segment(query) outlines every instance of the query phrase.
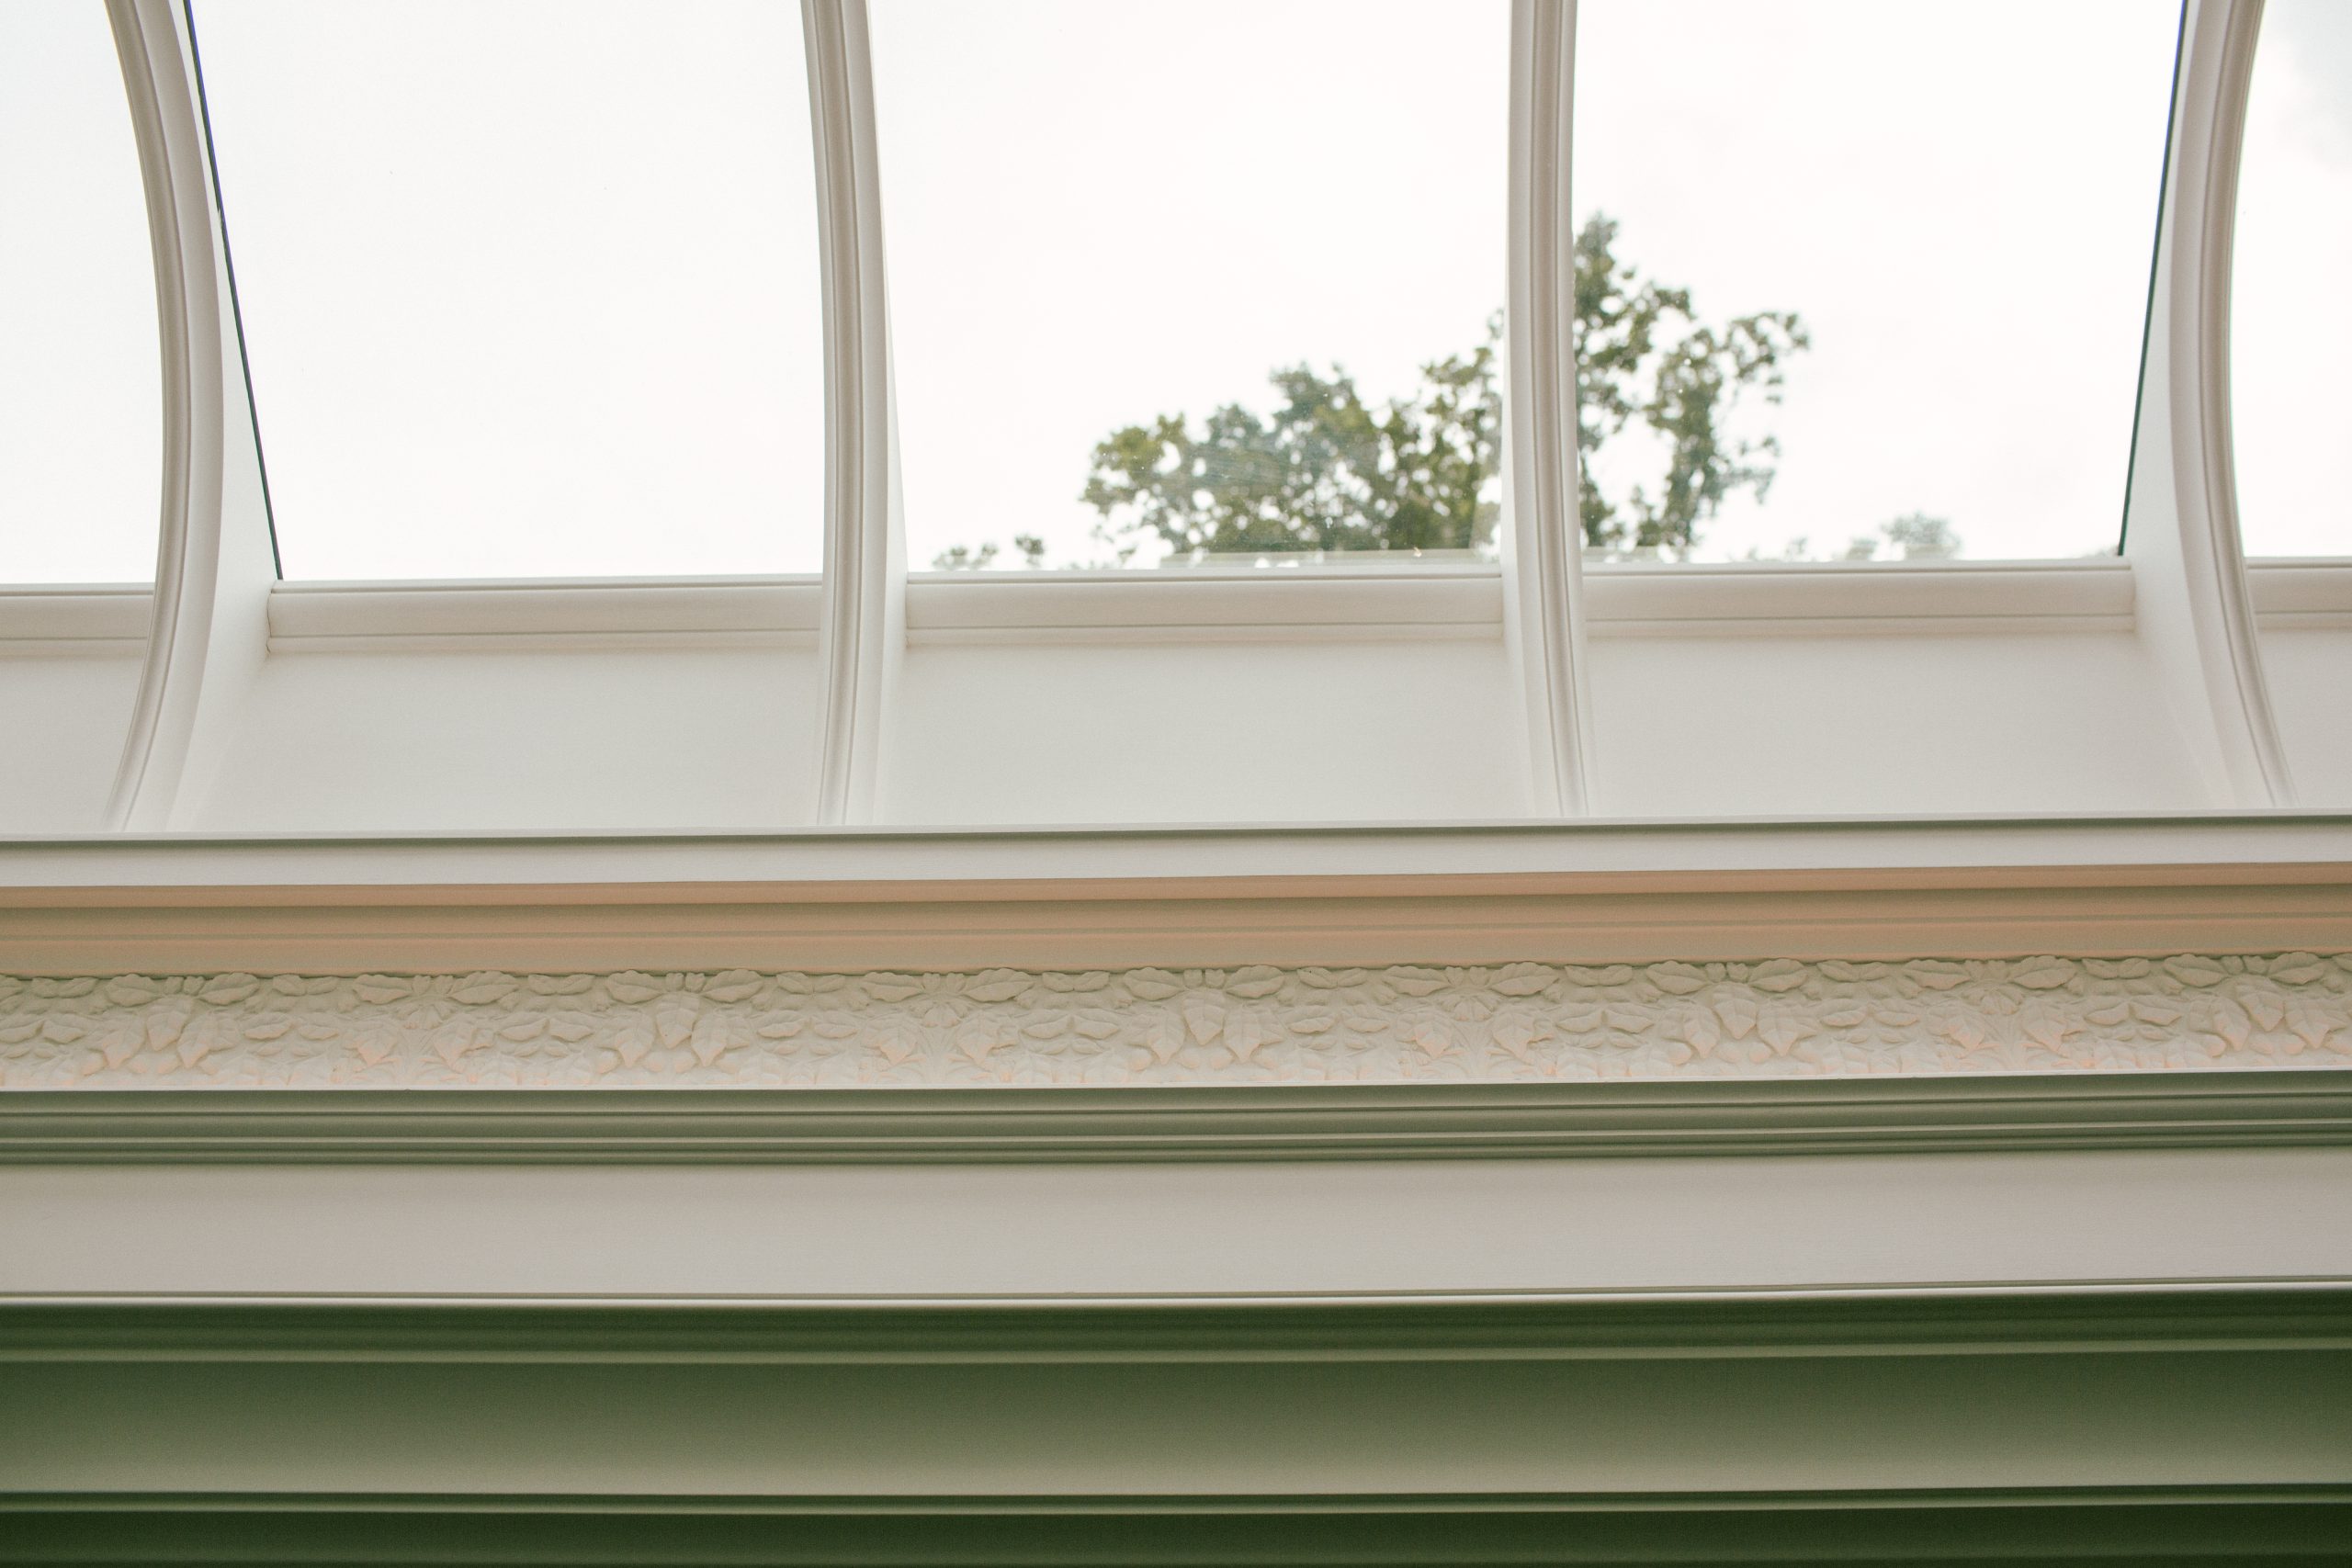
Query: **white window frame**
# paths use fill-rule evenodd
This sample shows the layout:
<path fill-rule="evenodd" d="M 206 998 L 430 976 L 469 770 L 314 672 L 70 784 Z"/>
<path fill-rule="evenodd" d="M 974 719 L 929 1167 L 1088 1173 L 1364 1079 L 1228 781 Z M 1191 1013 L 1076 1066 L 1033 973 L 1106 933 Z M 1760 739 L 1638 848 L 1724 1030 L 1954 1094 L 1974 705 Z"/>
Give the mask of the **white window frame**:
<path fill-rule="evenodd" d="M 2238 538 L 2228 402 L 2230 252 L 2239 146 L 2262 0 L 2188 0 L 2158 233 L 2123 560 L 2110 563 L 1611 569 L 1586 582 L 1579 559 L 1569 304 L 1575 0 L 1513 0 L 1504 523 L 1499 570 L 1408 573 L 1375 583 L 1363 572 L 1202 574 L 1177 584 L 1146 573 L 909 579 L 899 504 L 879 175 L 865 0 L 803 0 L 822 254 L 828 425 L 823 579 L 691 582 L 288 585 L 277 583 L 186 5 L 180 0 L 108 0 L 140 151 L 156 264 L 165 432 L 158 561 L 144 670 L 106 825 L 118 831 L 181 829 L 268 650 L 341 639 L 541 638 L 548 647 L 716 638 L 815 642 L 824 671 L 818 824 L 872 824 L 898 668 L 908 643 L 1042 632 L 1068 641 L 1118 637 L 1138 624 L 1234 639 L 1271 626 L 1407 626 L 1414 636 L 1500 636 L 1520 684 L 1535 814 L 1572 818 L 1590 813 L 1586 639 L 1717 625 L 1744 630 L 1862 628 L 1925 618 L 1972 631 L 2076 625 L 2134 626 L 2216 804 L 2244 809 L 2293 802 L 2256 636 L 2257 600 L 2278 600 L 2278 614 L 2347 613 L 2337 569 L 2304 563 L 2248 572 Z"/>

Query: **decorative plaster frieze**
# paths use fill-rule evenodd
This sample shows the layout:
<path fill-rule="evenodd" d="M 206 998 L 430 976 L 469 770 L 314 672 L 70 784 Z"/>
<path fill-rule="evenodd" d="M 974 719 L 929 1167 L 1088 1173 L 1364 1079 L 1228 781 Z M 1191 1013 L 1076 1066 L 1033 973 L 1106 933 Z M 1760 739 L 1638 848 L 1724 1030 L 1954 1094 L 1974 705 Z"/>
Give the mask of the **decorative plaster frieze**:
<path fill-rule="evenodd" d="M 1486 1081 L 2352 1065 L 2352 956 L 2301 953 L 2161 958 L 1554 965 L 1522 963 L 1493 967 L 1278 968 L 895 974 L 685 973 L 0 977 L 0 1085 L 9 1088 L 533 1086 L 1032 1086 L 1167 1083 Z"/>

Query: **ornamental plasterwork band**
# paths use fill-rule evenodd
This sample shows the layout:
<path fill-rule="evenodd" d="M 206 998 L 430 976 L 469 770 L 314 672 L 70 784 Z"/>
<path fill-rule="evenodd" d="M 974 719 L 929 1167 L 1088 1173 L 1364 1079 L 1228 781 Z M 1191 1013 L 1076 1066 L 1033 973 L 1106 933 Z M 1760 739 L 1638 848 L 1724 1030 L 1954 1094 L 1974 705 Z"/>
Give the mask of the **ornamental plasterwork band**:
<path fill-rule="evenodd" d="M 1545 1080 L 2352 1066 L 2352 953 L 2160 958 L 1709 964 L 1584 966 L 1159 969 L 1085 972 L 563 974 L 0 977 L 0 1086 L 14 1089 L 173 1087 L 975 1086 Z"/>

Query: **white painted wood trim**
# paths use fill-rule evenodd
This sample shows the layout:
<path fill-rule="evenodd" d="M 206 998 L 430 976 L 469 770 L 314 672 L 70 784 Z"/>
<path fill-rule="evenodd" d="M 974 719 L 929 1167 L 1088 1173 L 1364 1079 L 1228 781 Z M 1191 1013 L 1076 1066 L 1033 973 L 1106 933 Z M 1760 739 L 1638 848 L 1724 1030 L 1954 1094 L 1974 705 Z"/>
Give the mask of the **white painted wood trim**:
<path fill-rule="evenodd" d="M 909 642 L 936 643 L 1452 638 L 1484 640 L 1501 635 L 1503 585 L 1491 568 L 1402 572 L 1189 573 L 916 574 L 908 584 Z M 2124 561 L 1609 565 L 1589 568 L 1585 592 L 1589 636 L 1629 637 L 2037 634 L 2069 630 L 2130 632 L 2134 623 L 2134 574 Z M 816 576 L 280 582 L 269 598 L 270 651 L 282 653 L 816 645 L 823 588 Z M 134 653 L 145 648 L 152 591 L 134 584 L 23 585 L 0 589 L 0 656 Z M 2352 628 L 2352 558 L 2252 559 L 2246 569 L 2253 607 L 2263 629 Z"/>
<path fill-rule="evenodd" d="M 2131 630 L 2134 618 L 2133 579 L 2125 562 L 2108 560 L 1671 564 L 1649 566 L 1596 565 L 1586 570 L 1583 598 L 1588 635 L 1594 637 L 1801 637 L 1852 635 L 1919 636 Z"/>
<path fill-rule="evenodd" d="M 271 653 L 532 651 L 759 647 L 816 648 L 822 613 L 823 585 L 815 576 L 388 581 L 282 583 L 270 597 L 269 624 Z"/>
<path fill-rule="evenodd" d="M 146 649 L 153 614 L 153 591 L 148 584 L 101 584 L 26 585 L 0 590 L 0 658 L 138 655 Z"/>
<path fill-rule="evenodd" d="M 2330 559 L 2274 559 L 2251 561 L 2247 569 L 2248 586 L 2258 624 L 2264 630 L 2352 629 L 2352 557 Z"/>
<path fill-rule="evenodd" d="M 231 736 L 266 651 L 266 604 L 276 576 L 275 555 L 229 273 L 187 12 L 168 0 L 108 0 L 141 161 L 157 266 L 164 383 L 164 503 L 147 661 L 106 821 L 116 829 L 150 830 L 187 827 Z"/>
<path fill-rule="evenodd" d="M 2142 636 L 2217 805 L 2290 805 L 2293 793 L 2267 691 L 2237 526 L 2229 407 L 2229 307 L 2237 168 L 2261 0 L 2191 0 L 2186 14 L 2141 396 L 2125 552 L 2136 570 Z"/>
<path fill-rule="evenodd" d="M 1443 566 L 1412 569 L 915 574 L 906 586 L 909 644 L 1093 644 L 1498 639 L 1503 635 L 1505 581 L 1493 567 Z M 2111 559 L 2033 562 L 1610 564 L 1589 569 L 1584 588 L 1587 633 L 1596 637 L 1921 636 L 2132 630 L 2134 577 L 2127 563 Z M 276 654 L 817 646 L 824 590 L 817 576 L 282 582 L 268 599 L 269 649 Z M 0 651 L 62 651 L 136 637 L 145 624 L 147 589 L 130 584 L 0 589 Z M 2352 615 L 2352 561 L 2256 562 L 2249 571 L 2265 624 L 2312 624 L 2312 615 Z"/>
<path fill-rule="evenodd" d="M 0 951 L 18 974 L 534 970 L 1099 968 L 1124 965 L 1603 963 L 2208 953 L 2352 952 L 2352 816 L 2297 810 L 2237 817 L 1679 824 L 1581 822 L 1411 829 L 854 832 L 837 829 L 774 834 L 46 839 L 0 841 Z"/>
<path fill-rule="evenodd" d="M 1512 36 L 1502 555 L 1506 591 L 1506 635 L 1522 684 L 1532 773 L 1531 807 L 1537 815 L 1581 816 L 1590 810 L 1589 706 L 1577 645 L 1580 633 L 1580 535 L 1577 508 L 1573 289 L 1574 223 L 1570 187 L 1575 11 L 1573 0 L 1515 0 Z"/>
<path fill-rule="evenodd" d="M 166 0 L 108 0 L 108 15 L 121 63 L 145 192 L 156 280 L 162 381 L 163 464 L 158 552 L 146 663 L 105 819 L 113 829 L 164 827 L 194 715 L 218 565 L 224 389 L 220 300 L 215 272 L 209 171 L 187 57 L 180 13 Z"/>
<path fill-rule="evenodd" d="M 818 820 L 822 823 L 864 822 L 874 818 L 888 690 L 903 642 L 903 547 L 896 536 L 895 468 L 878 164 L 864 0 L 804 0 L 803 10 L 817 169 L 827 378 L 825 570 L 822 624 L 824 718 L 818 760 Z"/>
<path fill-rule="evenodd" d="M 729 888 L 864 898 L 917 897 L 986 883 L 998 894 L 1079 890 L 1105 898 L 1182 887 L 1210 897 L 1244 884 L 1300 893 L 1419 889 L 1423 892 L 1628 886 L 1635 883 L 1770 895 L 1813 886 L 2094 885 L 2120 876 L 2139 886 L 2188 884 L 2215 874 L 2285 881 L 2294 866 L 2352 869 L 2352 812 L 2301 808 L 2249 812 L 1540 821 L 1359 825 L 807 829 L 781 831 L 304 834 L 30 835 L 0 838 L 0 885 L 16 903 L 89 901 L 87 897 L 180 888 L 342 889 L 398 902 L 408 889 L 567 889 L 643 903 L 686 886 L 704 895 Z"/>

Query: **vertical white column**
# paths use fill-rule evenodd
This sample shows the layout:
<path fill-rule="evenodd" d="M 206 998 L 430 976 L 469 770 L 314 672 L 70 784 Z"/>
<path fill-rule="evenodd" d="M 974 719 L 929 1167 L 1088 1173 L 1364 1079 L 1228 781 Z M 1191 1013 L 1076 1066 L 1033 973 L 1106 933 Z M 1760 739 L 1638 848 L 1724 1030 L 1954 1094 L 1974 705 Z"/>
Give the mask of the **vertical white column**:
<path fill-rule="evenodd" d="M 277 574 L 209 148 L 204 132 L 186 12 L 169 0 L 108 0 L 144 179 L 156 271 L 163 373 L 164 470 L 154 608 L 146 663 L 107 818 L 110 829 L 150 831 L 185 827 L 266 651 L 267 599 Z"/>
<path fill-rule="evenodd" d="M 877 809 L 887 698 L 904 649 L 904 555 L 895 499 L 897 488 L 878 173 L 866 18 L 863 0 L 803 0 L 820 210 L 827 385 L 826 502 L 822 648 L 825 706 L 819 765 L 818 821 L 826 824 L 870 822 Z"/>
<path fill-rule="evenodd" d="M 2159 227 L 2124 550 L 2134 572 L 2139 633 L 2216 807 L 2256 807 L 2291 804 L 2291 786 L 2265 684 L 2239 537 L 2231 438 L 2229 312 L 2237 171 L 2261 0 L 2188 0 L 2173 111 L 2173 137 Z"/>
<path fill-rule="evenodd" d="M 1575 0 L 1515 0 L 1512 23 L 1506 415 L 1501 553 L 1506 593 L 1506 636 L 1521 685 L 1532 766 L 1532 807 L 1538 816 L 1577 816 L 1590 811 L 1589 713 L 1580 651 L 1582 631 L 1580 541 L 1577 504 L 1574 343 L 1574 223 L 1570 201 Z"/>

